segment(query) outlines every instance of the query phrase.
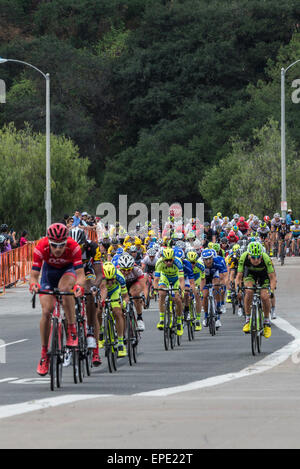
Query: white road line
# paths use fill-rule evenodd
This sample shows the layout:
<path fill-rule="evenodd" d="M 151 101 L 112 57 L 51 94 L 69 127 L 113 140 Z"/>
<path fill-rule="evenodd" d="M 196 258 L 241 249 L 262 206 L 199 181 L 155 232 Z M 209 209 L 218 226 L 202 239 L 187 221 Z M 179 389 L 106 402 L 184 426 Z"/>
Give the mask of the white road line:
<path fill-rule="evenodd" d="M 19 378 L 11 377 L 13 378 L 8 378 L 0 379 L 0 383 L 3 383 L 16 380 L 17 379 Z"/>
<path fill-rule="evenodd" d="M 9 343 L 5 343 L 1 345 L 0 344 L 0 348 L 2 348 L 12 345 L 24 342 L 30 340 L 28 339 L 21 339 L 23 340 L 19 340 L 14 342 Z"/>
<path fill-rule="evenodd" d="M 260 361 L 238 372 L 225 374 L 190 383 L 185 385 L 134 394 L 133 396 L 152 397 L 164 397 L 178 393 L 192 391 L 223 384 L 233 380 L 238 379 L 267 371 L 276 366 L 282 363 L 290 357 L 291 355 L 299 353 L 300 349 L 300 331 L 285 320 L 277 317 L 276 322 L 276 326 L 294 337 L 295 339 L 285 346 L 264 358 Z"/>
<path fill-rule="evenodd" d="M 134 394 L 130 395 L 133 397 L 165 397 L 174 394 L 197 390 L 226 383 L 234 380 L 265 372 L 287 360 L 292 354 L 300 352 L 300 331 L 284 320 L 279 317 L 276 321 L 276 326 L 293 336 L 295 339 L 285 346 L 264 358 L 260 361 L 238 372 L 217 376 L 194 382 L 185 385 Z M 0 406 L 0 419 L 23 414 L 30 412 L 48 408 L 96 398 L 112 397 L 115 399 L 125 396 L 121 396 L 110 394 L 90 394 L 88 395 L 71 395 L 55 397 L 5 406 Z M 6 378 L 11 381 L 19 378 Z"/>
<path fill-rule="evenodd" d="M 43 399 L 30 401 L 22 403 L 4 406 L 0 406 L 0 419 L 6 418 L 27 413 L 44 409 L 57 406 L 69 404 L 80 401 L 102 397 L 114 397 L 111 395 L 97 395 L 92 394 L 88 395 L 69 395 Z"/>

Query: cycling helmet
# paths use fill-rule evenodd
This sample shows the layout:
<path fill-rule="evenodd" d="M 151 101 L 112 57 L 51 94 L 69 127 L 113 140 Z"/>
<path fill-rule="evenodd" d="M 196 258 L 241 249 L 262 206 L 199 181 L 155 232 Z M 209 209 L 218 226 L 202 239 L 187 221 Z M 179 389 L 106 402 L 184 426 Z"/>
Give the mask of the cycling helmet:
<path fill-rule="evenodd" d="M 196 251 L 189 251 L 187 254 L 187 259 L 191 262 L 196 262 L 198 258 L 198 255 Z"/>
<path fill-rule="evenodd" d="M 165 260 L 170 260 L 174 259 L 175 256 L 174 251 L 172 248 L 165 248 L 164 250 L 163 248 L 162 255 Z"/>
<path fill-rule="evenodd" d="M 217 252 L 219 252 L 221 248 L 219 243 L 214 243 L 213 245 L 213 249 Z"/>
<path fill-rule="evenodd" d="M 59 243 L 66 241 L 68 236 L 68 230 L 66 226 L 64 224 L 60 223 L 53 223 L 55 224 L 50 225 L 47 231 L 47 235 L 48 239 L 54 242 Z"/>
<path fill-rule="evenodd" d="M 85 244 L 86 240 L 86 236 L 84 230 L 81 229 L 77 227 L 76 228 L 72 228 L 69 233 L 69 236 L 73 238 L 78 244 Z"/>
<path fill-rule="evenodd" d="M 239 214 L 237 213 L 233 215 L 233 219 L 235 220 L 240 218 Z"/>
<path fill-rule="evenodd" d="M 103 271 L 105 279 L 110 280 L 116 278 L 116 268 L 112 262 L 105 262 L 103 265 Z"/>
<path fill-rule="evenodd" d="M 212 258 L 215 256 L 215 251 L 212 249 L 204 249 L 202 252 L 201 256 L 203 260 L 207 259 Z"/>
<path fill-rule="evenodd" d="M 213 249 L 214 242 L 213 244 L 213 242 L 209 242 L 208 245 L 208 249 Z"/>
<path fill-rule="evenodd" d="M 241 223 L 245 222 L 245 217 L 240 217 L 239 222 L 243 222 Z"/>
<path fill-rule="evenodd" d="M 232 228 L 235 233 L 239 231 L 239 227 L 236 225 L 234 226 L 232 227 L 234 228 Z"/>
<path fill-rule="evenodd" d="M 124 254 L 120 256 L 118 264 L 121 269 L 126 269 L 133 268 L 134 266 L 135 261 L 133 257 L 128 253 L 124 253 Z"/>
<path fill-rule="evenodd" d="M 270 220 L 270 217 L 268 216 L 264 216 L 264 220 L 267 224 Z"/>
<path fill-rule="evenodd" d="M 297 225 L 299 225 L 300 223 L 300 221 L 298 220 L 294 220 L 294 224 Z"/>
<path fill-rule="evenodd" d="M 220 241 L 222 245 L 223 244 L 228 244 L 228 239 L 226 237 L 222 237 Z"/>
<path fill-rule="evenodd" d="M 114 245 L 118 245 L 119 243 L 117 238 L 115 237 L 113 237 L 111 241 L 111 244 Z"/>
<path fill-rule="evenodd" d="M 206 228 L 210 227 L 210 224 L 208 222 L 204 222 L 204 228 Z"/>
<path fill-rule="evenodd" d="M 236 236 L 235 232 L 234 231 L 230 231 L 228 235 L 228 237 L 233 238 L 237 237 Z"/>
<path fill-rule="evenodd" d="M 181 259 L 184 259 L 185 255 L 183 250 L 180 248 L 176 247 L 175 246 L 174 251 L 175 256 Z"/>
<path fill-rule="evenodd" d="M 263 252 L 263 248 L 261 244 L 258 242 L 251 242 L 248 246 L 248 252 L 251 256 L 256 257 L 258 257 L 262 256 Z"/>
<path fill-rule="evenodd" d="M 260 224 L 260 228 L 266 228 L 267 226 L 266 222 L 261 222 Z"/>
<path fill-rule="evenodd" d="M 8 230 L 8 225 L 6 224 L 2 224 L 0 227 L 0 232 L 4 232 Z"/>
<path fill-rule="evenodd" d="M 136 245 L 132 245 L 131 247 L 130 245 L 129 251 L 132 252 L 137 252 L 137 248 Z"/>
<path fill-rule="evenodd" d="M 280 214 L 279 213 L 275 213 L 274 216 L 274 218 L 280 218 Z"/>
<path fill-rule="evenodd" d="M 286 224 L 286 219 L 285 218 L 281 218 L 281 222 L 282 224 Z"/>
<path fill-rule="evenodd" d="M 124 251 L 125 250 L 121 247 L 117 249 L 116 254 L 118 255 L 122 255 Z"/>
<path fill-rule="evenodd" d="M 222 214 L 223 213 L 219 212 L 217 213 L 217 217 L 222 218 Z"/>
<path fill-rule="evenodd" d="M 196 234 L 195 233 L 191 231 L 191 232 L 188 233 L 186 237 L 187 240 L 191 239 L 195 239 L 196 238 Z"/>
<path fill-rule="evenodd" d="M 148 256 L 153 257 L 157 256 L 156 255 L 156 249 L 152 248 L 150 248 L 147 252 Z"/>

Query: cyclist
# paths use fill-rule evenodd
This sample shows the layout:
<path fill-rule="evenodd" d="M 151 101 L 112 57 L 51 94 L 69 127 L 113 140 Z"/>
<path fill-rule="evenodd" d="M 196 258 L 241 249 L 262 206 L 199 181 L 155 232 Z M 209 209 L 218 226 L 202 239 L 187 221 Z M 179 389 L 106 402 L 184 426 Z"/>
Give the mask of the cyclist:
<path fill-rule="evenodd" d="M 146 298 L 148 298 L 148 295 L 152 292 L 149 292 L 149 288 L 150 289 L 153 282 L 153 277 L 155 269 L 156 262 L 158 261 L 158 256 L 156 251 L 153 247 L 147 251 L 147 252 L 146 256 L 142 259 L 141 263 L 141 267 L 144 273 L 146 279 L 147 293 Z"/>
<path fill-rule="evenodd" d="M 181 336 L 183 334 L 182 313 L 182 309 L 183 309 L 181 297 L 179 293 L 179 286 L 183 296 L 184 294 L 185 286 L 183 265 L 180 259 L 176 258 L 173 248 L 163 248 L 162 255 L 157 262 L 155 267 L 154 288 L 169 289 L 170 283 L 175 290 L 176 288 L 174 301 L 176 305 L 177 325 L 177 335 Z M 167 292 L 160 290 L 159 295 L 160 321 L 157 325 L 158 330 L 163 330 L 164 326 L 165 304 L 165 300 Z"/>
<path fill-rule="evenodd" d="M 241 216 L 237 224 L 238 227 L 240 231 L 243 235 L 246 235 L 249 231 L 250 228 L 248 223 L 246 222 L 245 217 L 243 217 Z"/>
<path fill-rule="evenodd" d="M 116 329 L 118 337 L 118 357 L 125 357 L 127 354 L 127 350 L 124 341 L 125 324 L 122 306 L 123 307 L 129 302 L 129 298 L 125 279 L 121 272 L 117 269 L 113 263 L 109 262 L 105 262 L 103 265 L 103 278 L 100 287 L 102 303 L 103 307 L 107 297 L 112 301 L 111 306 L 116 323 Z"/>
<path fill-rule="evenodd" d="M 271 243 L 270 250 L 270 255 L 272 258 L 275 243 L 278 241 L 278 232 L 281 226 L 281 220 L 280 215 L 279 213 L 275 213 L 273 218 L 271 221 L 271 228 L 270 245 Z"/>
<path fill-rule="evenodd" d="M 292 256 L 295 256 L 295 245 L 296 245 L 298 253 L 299 256 L 299 251 L 300 233 L 300 222 L 299 220 L 295 220 L 293 225 L 290 228 L 292 235 Z"/>
<path fill-rule="evenodd" d="M 195 330 L 199 332 L 202 328 L 201 321 L 201 295 L 202 297 L 201 288 L 201 282 L 205 277 L 205 266 L 198 257 L 197 251 L 187 251 L 187 259 L 191 264 L 193 269 L 194 279 L 196 289 L 194 294 L 196 302 L 196 317 Z"/>
<path fill-rule="evenodd" d="M 135 265 L 135 260 L 130 254 L 125 252 L 121 255 L 119 259 L 118 266 L 125 279 L 126 283 L 126 287 L 130 295 L 135 297 L 140 296 L 143 292 L 144 298 L 146 298 L 147 290 L 144 274 L 141 268 Z M 137 314 L 137 331 L 145 331 L 145 326 L 142 315 L 143 303 L 142 298 L 134 300 L 135 307 Z"/>
<path fill-rule="evenodd" d="M 232 288 L 235 288 L 235 281 L 237 273 L 239 261 L 241 256 L 241 247 L 239 244 L 235 244 L 232 249 L 229 255 L 226 259 L 229 271 L 228 274 L 227 294 L 228 292 L 227 298 L 227 302 L 231 304 L 231 298 Z M 238 315 L 240 318 L 243 314 L 243 312 L 241 300 L 242 300 L 240 296 L 239 297 L 239 302 Z"/>
<path fill-rule="evenodd" d="M 108 249 L 107 252 L 107 259 L 110 263 L 112 259 L 113 258 L 117 251 L 121 246 L 119 243 L 118 238 L 114 237 L 111 240 L 111 244 Z"/>
<path fill-rule="evenodd" d="M 278 260 L 280 260 L 281 247 L 284 242 L 286 242 L 286 252 L 288 255 L 289 251 L 289 246 L 291 234 L 290 232 L 290 228 L 287 224 L 285 219 L 281 217 L 281 223 L 280 227 L 278 231 Z"/>
<path fill-rule="evenodd" d="M 87 302 L 86 307 L 88 327 L 87 336 L 87 347 L 93 349 L 92 363 L 96 367 L 102 364 L 100 360 L 98 343 L 95 338 L 99 337 L 101 322 L 101 316 L 95 304 L 94 297 L 98 290 L 102 279 L 102 266 L 100 249 L 96 242 L 87 240 L 84 230 L 77 227 L 70 230 L 70 236 L 80 245 L 82 254 L 82 259 L 86 278 L 85 287 L 86 290 L 91 292 L 93 294 L 86 297 Z"/>
<path fill-rule="evenodd" d="M 213 236 L 213 231 L 210 227 L 210 224 L 207 222 L 204 223 L 203 239 L 203 247 L 205 248 L 207 247 L 209 242 L 212 242 Z"/>
<path fill-rule="evenodd" d="M 174 250 L 175 257 L 180 259 L 183 265 L 185 285 L 184 299 L 184 312 L 185 318 L 189 313 L 189 309 L 191 298 L 190 293 L 191 289 L 195 297 L 196 293 L 196 290 L 194 276 L 193 268 L 191 262 L 187 259 L 185 259 L 185 255 L 184 250 L 178 247 L 175 247 Z"/>
<path fill-rule="evenodd" d="M 258 236 L 259 234 L 259 239 L 262 245 L 264 245 L 266 249 L 266 252 L 269 253 L 270 251 L 270 229 L 265 221 L 261 222 L 257 231 Z"/>
<path fill-rule="evenodd" d="M 205 267 L 205 277 L 201 283 L 201 289 L 203 292 L 203 305 L 205 316 L 203 323 L 204 327 L 208 327 L 208 289 L 207 284 L 214 284 L 219 283 L 220 274 L 224 274 L 227 272 L 227 268 L 223 258 L 216 256 L 216 252 L 212 249 L 206 249 L 202 251 L 201 259 Z M 216 327 L 218 328 L 222 325 L 220 320 L 221 308 L 221 291 L 218 287 L 216 289 L 217 313 L 218 315 L 216 323 Z"/>
<path fill-rule="evenodd" d="M 263 246 L 258 242 L 251 242 L 248 246 L 248 250 L 241 257 L 239 262 L 238 271 L 235 284 L 236 289 L 241 288 L 243 281 L 245 287 L 252 287 L 258 284 L 262 288 L 261 293 L 261 298 L 264 315 L 264 336 L 267 338 L 271 337 L 271 326 L 270 319 L 271 303 L 269 289 L 271 289 L 271 293 L 275 291 L 276 287 L 276 274 L 271 259 L 267 254 L 263 252 Z M 246 320 L 243 330 L 246 334 L 250 332 L 250 321 L 251 307 L 253 296 L 253 292 L 246 289 L 244 301 L 245 308 Z"/>
<path fill-rule="evenodd" d="M 31 270 L 29 283 L 31 292 L 38 292 L 39 289 L 46 290 L 53 290 L 55 287 L 62 291 L 69 291 L 73 290 L 76 298 L 84 295 L 85 276 L 82 261 L 81 249 L 77 242 L 68 236 L 68 231 L 65 225 L 58 223 L 51 224 L 47 231 L 47 236 L 41 239 L 34 249 L 32 270 Z M 49 358 L 47 355 L 51 316 L 55 303 L 55 297 L 47 295 L 40 295 L 40 301 L 42 309 L 42 316 L 40 322 L 40 331 L 42 351 L 40 360 L 37 369 L 39 375 L 44 376 L 48 373 L 49 365 Z M 75 321 L 75 302 L 73 296 L 63 296 L 63 305 L 68 326 L 66 346 L 70 348 L 78 346 L 78 339 Z M 41 282 L 41 286 L 39 283 L 39 277 L 42 269 Z"/>

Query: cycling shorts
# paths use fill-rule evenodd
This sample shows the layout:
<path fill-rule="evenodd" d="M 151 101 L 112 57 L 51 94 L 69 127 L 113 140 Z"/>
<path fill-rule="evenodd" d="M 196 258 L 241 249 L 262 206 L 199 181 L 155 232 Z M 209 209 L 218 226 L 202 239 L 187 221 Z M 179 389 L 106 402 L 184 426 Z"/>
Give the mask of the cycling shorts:
<path fill-rule="evenodd" d="M 267 272 L 248 272 L 247 276 L 244 279 L 244 283 L 249 282 L 253 283 L 254 285 L 258 284 L 257 285 L 264 288 L 269 288 L 270 284 L 269 276 L 268 276 Z"/>
<path fill-rule="evenodd" d="M 176 277 L 167 277 L 162 273 L 160 274 L 159 285 L 158 283 L 159 288 L 169 288 L 171 284 L 172 285 L 174 289 L 179 289 L 180 285 L 179 278 L 175 276 Z"/>
<path fill-rule="evenodd" d="M 41 286 L 41 290 L 52 290 L 58 287 L 58 284 L 63 275 L 72 275 L 76 280 L 76 275 L 75 270 L 72 263 L 63 268 L 59 269 L 55 268 L 44 262 L 42 267 Z"/>

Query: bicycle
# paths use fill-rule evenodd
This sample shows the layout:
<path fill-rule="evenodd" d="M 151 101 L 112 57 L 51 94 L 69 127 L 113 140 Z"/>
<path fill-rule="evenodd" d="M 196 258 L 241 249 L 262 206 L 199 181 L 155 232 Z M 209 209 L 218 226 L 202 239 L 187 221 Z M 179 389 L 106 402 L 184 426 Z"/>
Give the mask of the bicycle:
<path fill-rule="evenodd" d="M 126 328 L 125 326 L 126 336 L 126 340 L 128 359 L 131 367 L 133 363 L 137 363 L 137 349 L 140 338 L 140 333 L 137 329 L 137 323 L 136 316 L 134 310 L 134 300 L 142 299 L 142 297 L 138 296 L 135 297 L 129 296 L 129 302 L 126 308 L 125 313 L 125 320 Z"/>
<path fill-rule="evenodd" d="M 77 384 L 78 382 L 82 383 L 84 379 L 85 373 L 85 367 L 86 369 L 87 376 L 90 376 L 90 350 L 87 346 L 87 327 L 86 304 L 86 296 L 92 293 L 87 293 L 81 298 L 75 298 L 75 308 L 76 324 L 78 339 L 78 346 L 72 350 L 73 374 L 74 383 Z"/>
<path fill-rule="evenodd" d="M 62 387 L 62 371 L 66 346 L 66 322 L 62 302 L 62 296 L 74 296 L 74 294 L 70 292 L 60 292 L 56 287 L 53 291 L 47 290 L 38 290 L 37 293 L 45 295 L 53 295 L 57 299 L 51 315 L 51 324 L 48 342 L 48 348 L 47 355 L 49 356 L 50 366 L 50 387 L 51 391 L 55 391 L 55 387 L 60 388 Z M 36 292 L 34 292 L 32 299 L 32 307 L 35 308 L 36 298 Z"/>
<path fill-rule="evenodd" d="M 176 335 L 177 337 L 177 344 L 180 345 L 181 343 L 181 338 L 177 334 L 177 319 L 174 301 L 173 302 L 174 292 L 180 289 L 175 289 L 171 286 L 168 290 L 163 288 L 157 290 L 167 292 L 167 295 L 165 301 L 164 330 L 163 328 L 164 334 L 164 345 L 166 352 L 171 345 L 171 349 L 174 349 L 176 342 Z"/>
<path fill-rule="evenodd" d="M 243 287 L 243 290 L 250 290 L 254 292 L 250 317 L 250 324 L 251 344 L 251 348 L 252 354 L 254 357 L 257 353 L 261 353 L 262 337 L 264 334 L 264 315 L 261 304 L 260 291 L 264 288 L 257 286 L 253 287 Z"/>
<path fill-rule="evenodd" d="M 115 325 L 115 321 L 112 310 L 111 306 L 112 300 L 106 299 L 105 302 L 105 306 L 102 310 L 102 322 L 104 330 L 104 344 L 105 356 L 107 360 L 108 364 L 108 369 L 110 373 L 117 370 L 118 343 L 116 330 Z"/>
<path fill-rule="evenodd" d="M 238 297 L 235 289 L 235 285 L 234 282 L 231 282 L 231 292 L 230 296 L 231 300 L 232 310 L 233 315 L 237 314 L 236 313 L 236 311 L 238 304 Z"/>
<path fill-rule="evenodd" d="M 209 331 L 212 336 L 215 336 L 218 329 L 218 327 L 216 327 L 216 322 L 218 318 L 218 314 L 216 308 L 216 304 L 214 296 L 214 291 L 215 287 L 219 286 L 223 286 L 220 284 L 207 284 L 206 287 L 208 287 L 209 292 L 208 297 L 208 319 L 207 317 L 208 323 Z"/>
<path fill-rule="evenodd" d="M 195 298 L 192 290 L 190 290 L 190 296 L 189 309 L 188 313 L 184 312 L 184 322 L 186 323 L 188 334 L 188 340 L 190 341 L 194 340 L 195 336 L 195 331 L 196 311 Z"/>

